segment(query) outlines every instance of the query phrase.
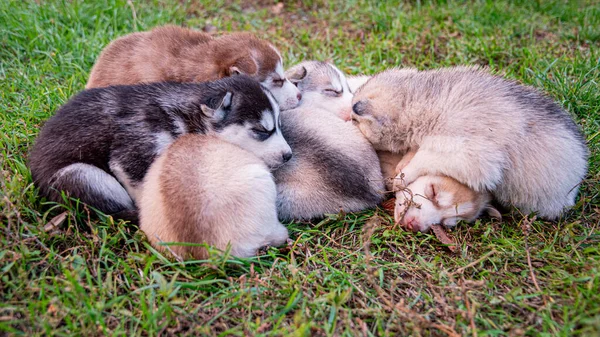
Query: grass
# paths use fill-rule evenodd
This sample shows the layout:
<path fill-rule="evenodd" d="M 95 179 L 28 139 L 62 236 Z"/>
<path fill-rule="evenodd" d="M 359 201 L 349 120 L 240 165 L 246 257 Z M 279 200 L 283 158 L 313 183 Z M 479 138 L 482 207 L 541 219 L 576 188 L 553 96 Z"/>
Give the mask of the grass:
<path fill-rule="evenodd" d="M 385 1 L 287 1 L 281 14 L 273 14 L 271 0 L 250 4 L 229 1 L 193 2 L 173 0 L 134 2 L 132 7 L 125 1 L 26 1 L 0 0 L 0 93 L 1 149 L 0 210 L 0 335 L 28 336 L 45 335 L 243 335 L 372 336 L 376 335 L 473 336 L 590 336 L 600 334 L 600 55 L 600 7 L 595 1 Z M 591 150 L 590 170 L 575 208 L 558 222 L 533 221 L 515 211 L 501 222 L 485 219 L 472 225 L 461 225 L 452 234 L 462 249 L 451 254 L 433 235 L 407 233 L 393 226 L 390 218 L 380 209 L 353 214 L 333 215 L 320 222 L 289 224 L 294 246 L 269 250 L 253 259 L 236 259 L 216 251 L 209 260 L 178 263 L 154 251 L 137 228 L 103 217 L 71 200 L 62 205 L 47 204 L 38 195 L 26 165 L 27 154 L 43 122 L 72 95 L 83 89 L 91 66 L 104 45 L 120 35 L 166 23 L 201 28 L 210 23 L 221 31 L 248 30 L 272 41 L 281 50 L 288 66 L 305 59 L 331 60 L 349 74 L 372 73 L 394 66 L 414 66 L 422 69 L 462 64 L 480 64 L 549 93 L 583 126 Z M 43 226 L 63 211 L 67 218 L 62 225 L 46 231 Z"/>

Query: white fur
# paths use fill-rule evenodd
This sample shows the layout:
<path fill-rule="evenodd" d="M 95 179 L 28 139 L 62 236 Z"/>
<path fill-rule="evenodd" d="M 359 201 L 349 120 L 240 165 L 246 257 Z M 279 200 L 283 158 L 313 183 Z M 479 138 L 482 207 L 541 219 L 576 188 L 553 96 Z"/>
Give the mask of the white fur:
<path fill-rule="evenodd" d="M 324 83 L 320 83 L 320 87 L 319 90 L 302 91 L 303 98 L 301 102 L 301 106 L 308 109 L 310 108 L 330 111 L 346 121 L 350 120 L 351 108 L 353 95 L 345 76 L 339 69 L 332 64 L 328 63 L 325 65 L 328 67 L 339 75 L 339 79 L 334 76 L 328 76 Z M 330 88 L 341 91 L 341 95 L 336 97 L 326 95 L 324 90 Z M 321 71 L 322 74 L 327 74 L 327 71 Z"/>
<path fill-rule="evenodd" d="M 109 161 L 109 166 L 112 172 L 116 177 L 123 185 L 131 198 L 136 202 L 139 200 L 140 190 L 139 186 L 137 186 L 129 179 L 129 175 L 125 173 L 122 167 L 114 160 Z"/>
<path fill-rule="evenodd" d="M 273 95 L 276 99 L 281 110 L 286 110 L 291 109 L 297 106 L 300 102 L 299 98 L 300 92 L 297 87 L 293 84 L 285 77 L 283 65 L 281 60 L 276 64 L 275 74 L 269 77 L 262 83 Z M 272 80 L 274 78 L 283 79 L 285 80 L 282 86 L 275 85 Z"/>
<path fill-rule="evenodd" d="M 265 130 L 270 131 L 274 129 L 275 128 L 275 124 L 274 115 L 269 111 L 263 111 L 262 115 L 261 124 L 265 129 Z"/>
<path fill-rule="evenodd" d="M 163 152 L 166 147 L 172 143 L 174 139 L 172 135 L 168 132 L 166 131 L 162 131 L 157 133 L 153 134 L 155 141 L 156 147 L 155 152 L 157 155 Z"/>

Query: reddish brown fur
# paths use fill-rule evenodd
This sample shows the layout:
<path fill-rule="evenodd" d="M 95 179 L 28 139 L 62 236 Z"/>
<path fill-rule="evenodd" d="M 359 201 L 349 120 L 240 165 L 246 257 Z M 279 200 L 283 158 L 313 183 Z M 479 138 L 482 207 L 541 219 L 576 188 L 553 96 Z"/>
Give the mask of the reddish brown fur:
<path fill-rule="evenodd" d="M 120 85 L 166 81 L 187 82 L 211 81 L 231 75 L 236 69 L 263 82 L 267 75 L 274 71 L 280 56 L 268 42 L 260 39 L 249 33 L 234 33 L 215 38 L 208 34 L 190 29 L 174 26 L 161 26 L 150 31 L 129 34 L 114 41 L 105 48 L 92 69 L 86 88 L 104 87 L 111 85 Z"/>

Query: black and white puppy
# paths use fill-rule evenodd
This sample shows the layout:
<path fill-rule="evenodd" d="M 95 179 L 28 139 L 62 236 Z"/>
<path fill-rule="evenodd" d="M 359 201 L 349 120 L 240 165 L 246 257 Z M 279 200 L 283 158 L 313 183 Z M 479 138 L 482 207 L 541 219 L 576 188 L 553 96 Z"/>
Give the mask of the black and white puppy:
<path fill-rule="evenodd" d="M 158 155 L 179 136 L 190 133 L 215 135 L 219 138 L 239 146 L 256 155 L 271 169 L 275 169 L 291 158 L 291 149 L 280 132 L 279 108 L 271 93 L 250 77 L 241 75 L 210 82 L 189 84 L 173 83 L 161 83 L 127 86 L 117 86 L 87 90 L 80 93 L 59 109 L 57 113 L 46 122 L 30 154 L 29 163 L 34 182 L 39 187 L 42 194 L 54 201 L 61 201 L 61 191 L 107 214 L 111 214 L 133 210 L 140 193 L 141 183 L 149 167 Z"/>

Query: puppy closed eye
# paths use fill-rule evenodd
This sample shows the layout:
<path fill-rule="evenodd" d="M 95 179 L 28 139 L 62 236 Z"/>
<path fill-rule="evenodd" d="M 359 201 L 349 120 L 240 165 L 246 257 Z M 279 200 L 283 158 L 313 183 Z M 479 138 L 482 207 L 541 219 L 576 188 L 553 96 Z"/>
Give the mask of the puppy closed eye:
<path fill-rule="evenodd" d="M 341 96 L 343 93 L 343 89 L 339 90 L 331 88 L 328 88 L 323 90 L 323 93 L 328 96 L 337 97 Z"/>
<path fill-rule="evenodd" d="M 267 139 L 273 134 L 274 130 L 269 131 L 263 128 L 253 128 L 252 130 L 255 134 L 256 135 L 258 140 L 261 141 L 263 141 Z"/>
<path fill-rule="evenodd" d="M 425 190 L 425 196 L 431 201 L 435 201 L 437 196 L 436 186 L 435 188 L 434 184 L 430 184 Z"/>
<path fill-rule="evenodd" d="M 275 87 L 282 87 L 284 85 L 285 81 L 285 79 L 273 79 L 272 82 Z"/>

